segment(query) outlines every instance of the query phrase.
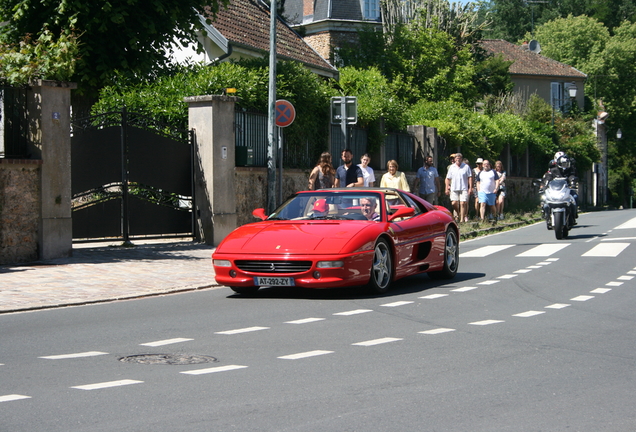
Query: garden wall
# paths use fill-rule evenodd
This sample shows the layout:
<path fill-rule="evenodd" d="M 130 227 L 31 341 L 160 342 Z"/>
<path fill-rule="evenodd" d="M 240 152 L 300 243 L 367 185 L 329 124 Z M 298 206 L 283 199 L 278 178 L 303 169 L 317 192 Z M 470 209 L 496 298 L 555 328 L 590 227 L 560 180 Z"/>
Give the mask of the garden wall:
<path fill-rule="evenodd" d="M 41 198 L 40 193 L 41 160 L 0 159 L 0 264 L 18 263 L 38 260 L 38 236 Z"/>

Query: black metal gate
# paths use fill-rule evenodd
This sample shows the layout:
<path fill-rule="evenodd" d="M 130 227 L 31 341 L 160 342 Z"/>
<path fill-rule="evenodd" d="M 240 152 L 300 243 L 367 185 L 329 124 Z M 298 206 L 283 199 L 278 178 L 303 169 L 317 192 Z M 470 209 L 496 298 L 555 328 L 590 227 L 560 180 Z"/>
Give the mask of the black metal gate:
<path fill-rule="evenodd" d="M 194 230 L 193 154 L 192 135 L 189 131 L 170 130 L 142 115 L 128 112 L 124 109 L 118 112 L 112 112 L 75 120 L 72 124 L 71 159 L 73 239 L 121 239 L 127 243 L 133 238 L 174 237 L 192 237 Z"/>

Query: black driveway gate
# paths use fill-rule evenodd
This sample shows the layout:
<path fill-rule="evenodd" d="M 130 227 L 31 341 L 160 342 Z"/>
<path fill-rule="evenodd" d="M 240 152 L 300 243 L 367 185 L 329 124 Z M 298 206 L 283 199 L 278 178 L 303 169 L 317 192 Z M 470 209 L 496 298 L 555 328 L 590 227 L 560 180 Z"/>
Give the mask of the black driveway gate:
<path fill-rule="evenodd" d="M 71 159 L 73 239 L 93 239 L 116 238 L 128 243 L 133 237 L 192 237 L 194 232 L 193 151 L 191 135 L 188 131 L 169 130 L 146 117 L 124 110 L 117 112 L 112 112 L 72 121 Z"/>

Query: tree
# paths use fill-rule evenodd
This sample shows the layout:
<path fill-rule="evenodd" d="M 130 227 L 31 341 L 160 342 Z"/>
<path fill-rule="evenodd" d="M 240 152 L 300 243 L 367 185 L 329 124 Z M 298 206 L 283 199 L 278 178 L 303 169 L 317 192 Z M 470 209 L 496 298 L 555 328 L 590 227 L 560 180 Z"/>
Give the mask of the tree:
<path fill-rule="evenodd" d="M 58 40 L 68 34 L 78 35 L 78 56 L 71 79 L 77 81 L 81 90 L 86 93 L 95 93 L 100 88 L 109 83 L 116 70 L 123 76 L 137 80 L 157 75 L 169 66 L 167 52 L 174 40 L 184 43 L 194 40 L 194 31 L 199 23 L 196 11 L 206 7 L 213 13 L 230 0 L 112 0 L 108 2 L 88 2 L 81 0 L 44 0 L 36 2 L 25 0 L 0 0 L 0 22 L 7 22 L 0 29 L 0 42 L 6 47 L 14 49 L 27 38 L 40 41 L 41 36 L 48 33 Z M 47 57 L 47 52 L 40 52 L 40 57 Z M 24 82 L 33 77 L 25 76 Z M 40 70 L 39 74 L 45 74 L 45 70 Z"/>
<path fill-rule="evenodd" d="M 603 56 L 603 52 L 610 38 L 610 34 L 607 28 L 600 22 L 595 19 L 583 15 L 579 16 L 570 15 L 566 18 L 558 18 L 542 25 L 536 29 L 535 37 L 541 44 L 542 50 L 541 54 L 589 73 L 595 70 L 600 66 L 599 61 Z"/>

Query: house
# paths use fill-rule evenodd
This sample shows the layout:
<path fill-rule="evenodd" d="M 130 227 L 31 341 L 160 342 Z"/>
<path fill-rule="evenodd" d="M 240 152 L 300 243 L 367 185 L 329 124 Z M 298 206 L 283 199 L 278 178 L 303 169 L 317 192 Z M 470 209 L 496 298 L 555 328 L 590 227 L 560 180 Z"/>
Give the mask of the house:
<path fill-rule="evenodd" d="M 225 7 L 221 7 L 214 19 L 208 7 L 203 10 L 200 19 L 204 31 L 198 33 L 198 40 L 203 47 L 204 53 L 197 53 L 193 47 L 175 52 L 175 59 L 180 62 L 187 58 L 196 62 L 204 62 L 221 61 L 229 59 L 238 59 L 261 58 L 269 53 L 270 47 L 270 18 L 269 7 L 260 0 L 233 0 Z M 278 60 L 294 60 L 302 63 L 313 72 L 321 76 L 329 78 L 336 78 L 338 73 L 336 68 L 332 65 L 314 49 L 304 41 L 302 37 L 283 21 L 279 17 L 276 28 L 277 36 L 276 52 Z"/>
<path fill-rule="evenodd" d="M 481 46 L 489 53 L 495 55 L 502 55 L 504 60 L 513 62 L 509 69 L 515 92 L 519 92 L 528 97 L 535 92 L 556 110 L 566 111 L 571 102 L 569 91 L 571 87 L 576 86 L 576 102 L 580 108 L 584 106 L 584 85 L 587 78 L 586 74 L 566 64 L 548 58 L 537 53 L 538 49 L 532 45 L 532 50 L 527 43 L 521 46 L 502 40 L 481 40 Z"/>
<path fill-rule="evenodd" d="M 285 16 L 290 25 L 304 35 L 304 39 L 324 58 L 337 60 L 337 47 L 345 45 L 358 43 L 358 30 L 366 26 L 382 28 L 380 6 L 380 0 L 286 0 L 285 5 Z"/>

